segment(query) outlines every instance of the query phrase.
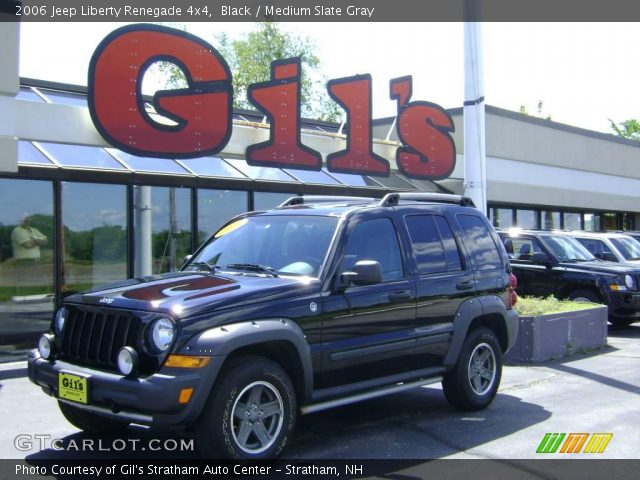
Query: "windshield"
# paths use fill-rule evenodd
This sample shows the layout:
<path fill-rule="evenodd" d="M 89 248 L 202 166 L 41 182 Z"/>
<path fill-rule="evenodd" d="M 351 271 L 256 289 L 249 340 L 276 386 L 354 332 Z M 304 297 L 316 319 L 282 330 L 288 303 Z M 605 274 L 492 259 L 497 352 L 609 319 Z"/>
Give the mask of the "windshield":
<path fill-rule="evenodd" d="M 273 215 L 250 216 L 233 222 L 220 229 L 198 254 L 193 257 L 185 269 L 212 271 L 217 268 L 225 270 L 248 271 L 274 275 L 317 276 L 325 259 L 338 222 L 337 218 L 333 217 L 301 215 L 295 216 Z"/>
<path fill-rule="evenodd" d="M 591 261 L 596 259 L 585 247 L 576 240 L 570 237 L 558 235 L 546 235 L 542 237 L 542 241 L 558 260 L 563 262 L 580 261 Z"/>
<path fill-rule="evenodd" d="M 610 239 L 613 244 L 616 248 L 623 256 L 627 260 L 640 260 L 640 242 L 630 237 L 622 237 L 618 238 L 612 238 Z"/>

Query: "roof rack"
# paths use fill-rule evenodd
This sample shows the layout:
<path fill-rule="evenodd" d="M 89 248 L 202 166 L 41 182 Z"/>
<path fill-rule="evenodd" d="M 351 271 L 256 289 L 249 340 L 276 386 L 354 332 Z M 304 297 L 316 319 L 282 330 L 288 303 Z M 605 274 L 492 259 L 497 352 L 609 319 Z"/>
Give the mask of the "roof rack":
<path fill-rule="evenodd" d="M 320 196 L 308 195 L 306 196 L 299 196 L 291 197 L 284 202 L 278 207 L 283 207 L 308 204 L 329 203 L 367 203 L 375 201 L 375 199 L 370 197 L 360 197 L 338 196 Z"/>
<path fill-rule="evenodd" d="M 457 204 L 463 206 L 476 207 L 472 199 L 468 197 L 452 194 L 430 193 L 417 193 L 409 192 L 407 193 L 389 193 L 380 201 L 379 206 L 387 206 L 385 207 L 397 206 L 401 200 L 417 202 L 427 202 L 444 203 Z"/>

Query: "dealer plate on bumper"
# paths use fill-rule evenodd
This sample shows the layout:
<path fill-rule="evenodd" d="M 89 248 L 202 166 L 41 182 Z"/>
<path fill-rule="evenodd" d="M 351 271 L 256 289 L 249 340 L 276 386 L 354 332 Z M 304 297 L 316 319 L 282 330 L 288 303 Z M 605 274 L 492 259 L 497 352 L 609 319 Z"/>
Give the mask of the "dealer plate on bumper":
<path fill-rule="evenodd" d="M 88 404 L 88 378 L 80 375 L 60 372 L 58 378 L 58 394 L 59 398 L 73 401 L 84 404 Z"/>

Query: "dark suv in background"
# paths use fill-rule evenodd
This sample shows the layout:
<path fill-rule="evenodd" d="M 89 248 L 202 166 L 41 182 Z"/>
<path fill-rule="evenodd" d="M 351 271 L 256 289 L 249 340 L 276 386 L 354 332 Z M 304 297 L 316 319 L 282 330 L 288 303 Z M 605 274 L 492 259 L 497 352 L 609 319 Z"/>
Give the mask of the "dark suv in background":
<path fill-rule="evenodd" d="M 564 233 L 513 229 L 499 232 L 509 256 L 513 271 L 518 280 L 518 294 L 542 297 L 552 295 L 560 299 L 568 299 L 606 304 L 609 309 L 609 322 L 618 326 L 626 326 L 640 319 L 640 268 L 629 267 L 596 258 L 581 244 L 575 239 Z"/>
<path fill-rule="evenodd" d="M 518 328 L 513 277 L 505 249 L 485 216 L 464 197 L 429 194 L 388 194 L 384 199 L 293 197 L 279 208 L 236 216 L 202 245 L 180 272 L 134 279 L 68 297 L 55 315 L 51 332 L 43 336 L 29 359 L 29 378 L 57 400 L 64 416 L 78 428 L 95 433 L 114 432 L 132 424 L 193 426 L 201 453 L 241 458 L 275 457 L 291 439 L 298 413 L 309 413 L 441 381 L 448 402 L 465 411 L 486 408 L 495 396 L 501 379 L 502 356 L 514 343 Z"/>

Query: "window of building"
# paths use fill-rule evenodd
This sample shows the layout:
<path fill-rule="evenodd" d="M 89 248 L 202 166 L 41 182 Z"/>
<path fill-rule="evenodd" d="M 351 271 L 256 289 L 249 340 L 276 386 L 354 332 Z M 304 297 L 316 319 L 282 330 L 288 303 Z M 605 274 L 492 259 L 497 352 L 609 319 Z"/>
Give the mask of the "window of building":
<path fill-rule="evenodd" d="M 541 212 L 541 218 L 542 228 L 545 230 L 556 230 L 562 228 L 561 221 L 561 213 L 558 211 L 552 211 L 546 210 Z"/>
<path fill-rule="evenodd" d="M 54 217 L 53 182 L 21 179 L 0 179 L 0 270 L 0 344 L 12 343 L 30 332 L 34 334 L 48 330 L 54 305 Z"/>
<path fill-rule="evenodd" d="M 580 213 L 576 213 L 564 212 L 564 229 L 569 230 L 582 230 L 582 216 Z"/>
<path fill-rule="evenodd" d="M 285 201 L 290 198 L 298 195 L 294 193 L 264 192 L 254 192 L 254 210 L 265 210 L 269 209 L 274 208 L 280 205 Z"/>
<path fill-rule="evenodd" d="M 200 157 L 200 158 L 181 160 L 180 162 L 197 175 L 200 176 L 233 178 L 241 178 L 245 179 L 248 178 L 238 170 L 227 163 L 223 159 L 216 157 Z"/>
<path fill-rule="evenodd" d="M 123 162 L 130 168 L 135 171 L 144 172 L 151 172 L 166 173 L 182 175 L 186 175 L 189 173 L 186 170 L 172 159 L 148 157 L 141 157 L 132 155 L 114 148 L 108 148 L 107 151 L 112 155 Z"/>
<path fill-rule="evenodd" d="M 135 276 L 141 276 L 177 270 L 182 265 L 184 257 L 191 253 L 191 189 L 182 188 L 135 186 L 134 191 L 134 225 L 135 247 Z"/>
<path fill-rule="evenodd" d="M 248 211 L 248 193 L 244 191 L 203 189 L 198 189 L 198 244 L 202 243 L 232 217 L 244 212 Z"/>
<path fill-rule="evenodd" d="M 604 213 L 604 230 L 615 230 L 620 229 L 619 225 L 618 224 L 618 215 L 617 213 L 613 213 L 607 212 L 608 213 Z"/>
<path fill-rule="evenodd" d="M 528 229 L 538 229 L 537 211 L 531 210 L 527 210 L 519 209 L 515 211 L 517 220 L 516 225 L 521 228 Z"/>
<path fill-rule="evenodd" d="M 493 225 L 497 228 L 508 228 L 514 226 L 513 217 L 513 210 L 505 208 L 491 208 L 492 216 L 492 221 Z"/>
<path fill-rule="evenodd" d="M 126 187 L 122 185 L 112 185 L 88 183 L 62 182 L 62 210 L 64 257 L 64 266 L 62 292 L 66 294 L 84 290 L 103 284 L 120 280 L 127 277 L 127 258 L 128 248 Z"/>
<path fill-rule="evenodd" d="M 98 147 L 42 142 L 38 144 L 61 165 L 71 167 L 79 167 L 100 169 L 125 170 L 125 168 L 103 149 Z"/>
<path fill-rule="evenodd" d="M 597 213 L 584 213 L 584 230 L 593 231 L 600 231 L 602 226 L 601 219 L 601 215 Z"/>

